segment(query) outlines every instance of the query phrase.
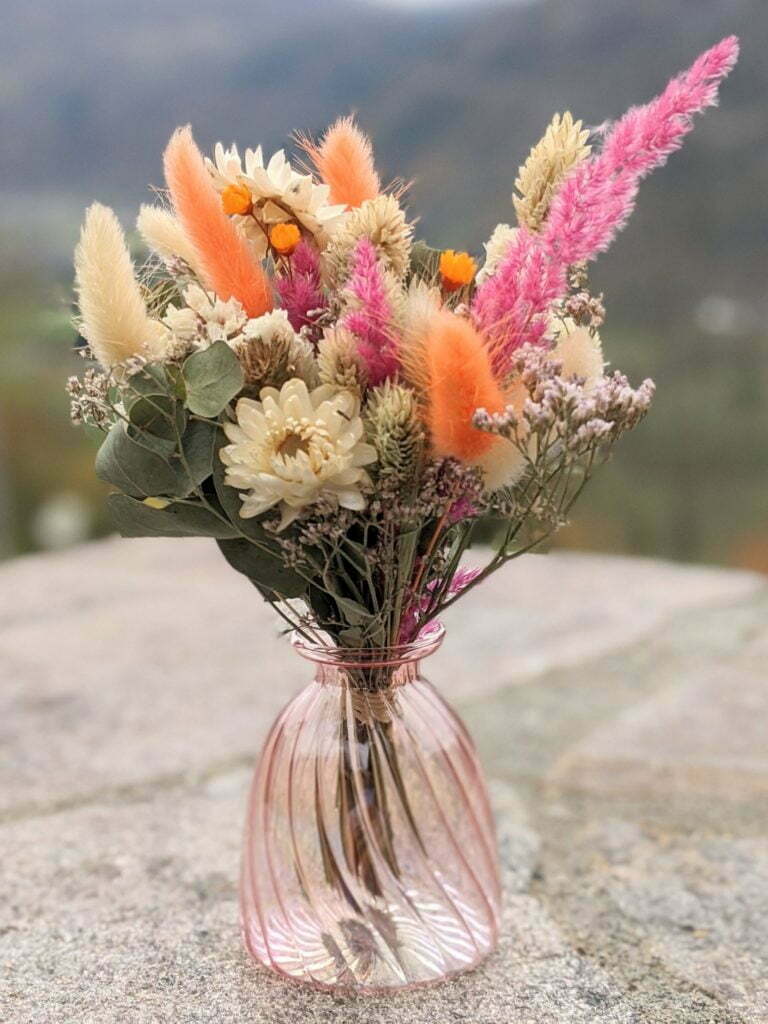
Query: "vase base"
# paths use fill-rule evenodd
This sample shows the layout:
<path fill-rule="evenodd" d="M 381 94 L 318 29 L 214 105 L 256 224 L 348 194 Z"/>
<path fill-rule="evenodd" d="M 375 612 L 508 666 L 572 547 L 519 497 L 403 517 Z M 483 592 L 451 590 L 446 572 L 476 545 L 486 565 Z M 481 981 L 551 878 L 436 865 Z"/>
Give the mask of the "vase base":
<path fill-rule="evenodd" d="M 486 914 L 478 914 L 476 908 L 453 903 L 454 914 L 447 916 L 444 907 L 412 900 L 412 915 L 404 915 L 401 908 L 393 915 L 372 904 L 365 917 L 342 918 L 327 924 L 323 932 L 302 907 L 286 908 L 269 922 L 242 926 L 245 947 L 254 961 L 287 979 L 320 990 L 346 994 L 383 994 L 435 985 L 478 967 L 495 948 L 497 940 L 496 928 L 488 926 Z M 285 929 L 283 912 L 291 922 L 290 928 Z"/>

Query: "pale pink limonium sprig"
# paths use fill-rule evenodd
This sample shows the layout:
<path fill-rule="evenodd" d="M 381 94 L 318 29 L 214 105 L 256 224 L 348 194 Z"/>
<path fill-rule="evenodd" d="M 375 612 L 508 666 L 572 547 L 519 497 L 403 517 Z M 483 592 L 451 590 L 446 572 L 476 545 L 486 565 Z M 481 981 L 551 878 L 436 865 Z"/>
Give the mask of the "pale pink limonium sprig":
<path fill-rule="evenodd" d="M 416 630 L 420 617 L 429 609 L 431 600 L 435 592 L 443 587 L 444 580 L 433 580 L 428 585 L 425 592 L 408 610 L 403 618 L 400 631 L 400 643 L 408 643 L 416 639 Z M 443 596 L 445 598 L 453 597 L 465 590 L 480 574 L 482 570 L 478 567 L 459 568 L 451 579 Z M 420 632 L 428 628 L 431 623 L 424 623 Z"/>
<path fill-rule="evenodd" d="M 312 327 L 315 321 L 309 314 L 326 306 L 326 302 L 321 285 L 319 259 L 316 249 L 303 240 L 291 256 L 290 274 L 277 278 L 275 284 L 282 306 L 286 311 L 291 326 L 298 332 L 303 327 Z"/>
<path fill-rule="evenodd" d="M 369 383 L 375 386 L 397 373 L 399 365 L 392 322 L 392 311 L 384 277 L 374 244 L 366 237 L 357 242 L 353 256 L 352 273 L 345 288 L 355 308 L 344 317 L 343 324 L 358 340 L 358 351 L 366 366 Z"/>
<path fill-rule="evenodd" d="M 681 146 L 684 137 L 692 128 L 692 115 L 716 103 L 719 84 L 736 63 L 739 48 L 736 37 L 727 37 L 699 57 L 689 69 L 672 79 L 662 94 L 644 106 L 632 108 L 610 130 L 599 153 L 580 163 L 563 183 L 553 199 L 543 232 L 536 236 L 521 226 L 497 272 L 477 290 L 472 310 L 477 325 L 490 337 L 498 370 L 504 371 L 513 352 L 523 344 L 538 344 L 546 332 L 549 305 L 566 293 L 568 268 L 575 263 L 591 259 L 606 249 L 631 214 L 640 181 Z"/>

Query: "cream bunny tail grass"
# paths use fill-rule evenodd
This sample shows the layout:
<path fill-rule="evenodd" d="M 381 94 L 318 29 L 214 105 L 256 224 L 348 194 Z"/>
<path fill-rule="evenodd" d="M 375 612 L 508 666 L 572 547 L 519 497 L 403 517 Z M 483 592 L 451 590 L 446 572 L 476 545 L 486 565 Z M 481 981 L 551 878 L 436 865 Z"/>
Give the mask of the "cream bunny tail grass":
<path fill-rule="evenodd" d="M 80 314 L 79 327 L 99 363 L 108 368 L 133 356 L 144 354 L 159 343 L 166 331 L 163 325 L 149 317 L 134 270 L 123 232 L 116 215 L 109 207 L 95 203 L 88 208 L 75 254 L 76 287 Z"/>
<path fill-rule="evenodd" d="M 196 251 L 179 221 L 170 211 L 158 206 L 143 204 L 140 209 L 136 224 L 137 229 L 148 247 L 165 261 L 180 259 L 186 263 L 201 283 L 205 284 L 204 276 L 198 260 Z"/>

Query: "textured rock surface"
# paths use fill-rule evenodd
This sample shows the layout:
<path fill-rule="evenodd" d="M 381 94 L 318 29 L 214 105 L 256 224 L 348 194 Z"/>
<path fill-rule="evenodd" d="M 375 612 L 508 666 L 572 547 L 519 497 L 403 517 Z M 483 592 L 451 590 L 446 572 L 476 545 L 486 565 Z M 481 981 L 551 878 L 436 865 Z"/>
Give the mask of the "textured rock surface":
<path fill-rule="evenodd" d="M 760 577 L 641 561 L 560 554 L 522 560 L 466 601 L 448 621 L 450 637 L 427 671 L 463 711 L 492 778 L 506 886 L 504 936 L 500 950 L 482 970 L 439 988 L 386 1000 L 338 1000 L 278 981 L 248 963 L 237 938 L 236 880 L 243 801 L 252 759 L 277 709 L 309 677 L 246 582 L 230 572 L 206 542 L 113 541 L 52 557 L 23 560 L 0 567 L 0 1020 L 15 1024 L 241 1024 L 307 1022 L 519 1024 L 765 1024 L 768 1007 L 768 588 Z"/>

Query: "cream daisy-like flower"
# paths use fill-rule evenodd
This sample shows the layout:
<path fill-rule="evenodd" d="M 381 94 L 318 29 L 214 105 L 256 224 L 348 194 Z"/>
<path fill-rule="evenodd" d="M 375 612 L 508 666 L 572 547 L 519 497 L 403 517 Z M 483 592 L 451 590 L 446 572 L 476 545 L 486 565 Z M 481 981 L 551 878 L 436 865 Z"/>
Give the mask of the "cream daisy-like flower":
<path fill-rule="evenodd" d="M 243 162 L 236 146 L 226 149 L 218 142 L 214 150 L 214 160 L 205 160 L 215 185 L 221 193 L 245 188 L 250 196 L 251 209 L 246 212 L 235 212 L 232 217 L 253 244 L 261 259 L 267 253 L 267 234 L 269 226 L 294 220 L 313 235 L 322 249 L 344 220 L 347 209 L 345 205 L 329 204 L 330 186 L 316 183 L 311 174 L 301 174 L 295 171 L 282 150 L 277 151 L 265 165 L 262 148 L 246 149 Z"/>
<path fill-rule="evenodd" d="M 359 400 L 352 392 L 322 385 L 310 392 L 304 381 L 294 377 L 279 389 L 263 388 L 258 401 L 241 397 L 236 406 L 237 423 L 225 424 L 224 429 L 231 443 L 220 450 L 220 457 L 226 466 L 225 483 L 244 492 L 239 516 L 249 519 L 277 506 L 282 511 L 278 530 L 284 529 L 299 516 L 304 508 L 324 498 L 334 500 L 343 508 L 362 511 L 367 503 L 363 492 L 370 487 L 370 478 L 363 467 L 376 461 L 376 450 L 363 440 L 364 428 L 359 412 Z"/>
<path fill-rule="evenodd" d="M 169 304 L 163 317 L 163 323 L 169 328 L 176 339 L 188 343 L 190 347 L 204 349 L 218 341 L 224 340 L 231 344 L 239 341 L 249 321 L 241 304 L 235 298 L 225 301 L 207 292 L 198 285 L 192 284 L 183 291 L 184 306 L 179 307 L 173 304 Z"/>

